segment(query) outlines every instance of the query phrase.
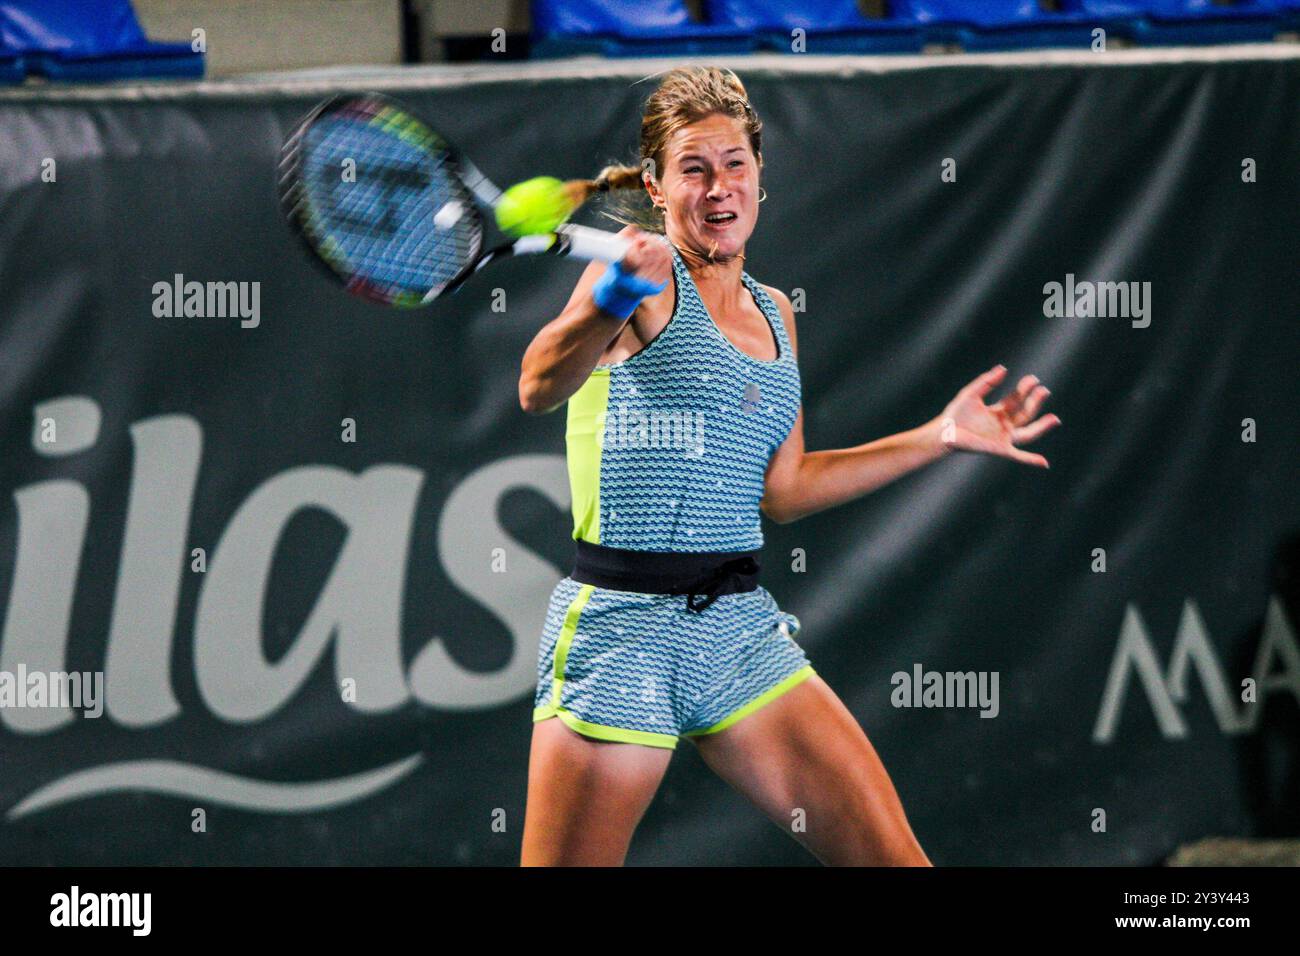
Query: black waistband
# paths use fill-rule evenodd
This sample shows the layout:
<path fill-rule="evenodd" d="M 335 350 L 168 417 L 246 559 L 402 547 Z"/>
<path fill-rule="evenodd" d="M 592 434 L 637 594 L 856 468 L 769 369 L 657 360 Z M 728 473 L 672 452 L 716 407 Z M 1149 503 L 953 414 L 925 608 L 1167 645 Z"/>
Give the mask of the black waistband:
<path fill-rule="evenodd" d="M 577 539 L 575 561 L 570 577 L 577 582 L 607 589 L 658 594 L 686 595 L 688 610 L 701 612 L 722 595 L 752 591 L 757 588 L 759 571 L 758 552 L 654 552 L 612 548 Z"/>

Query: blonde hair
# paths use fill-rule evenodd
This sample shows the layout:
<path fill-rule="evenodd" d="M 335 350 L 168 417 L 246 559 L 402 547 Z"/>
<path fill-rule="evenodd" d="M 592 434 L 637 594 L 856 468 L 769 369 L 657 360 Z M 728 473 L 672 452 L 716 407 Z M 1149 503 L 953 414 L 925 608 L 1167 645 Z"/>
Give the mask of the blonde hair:
<path fill-rule="evenodd" d="M 649 202 L 642 174 L 647 170 L 656 181 L 660 181 L 667 144 L 677 130 L 714 114 L 730 116 L 742 122 L 752 150 L 761 170 L 762 166 L 761 143 L 762 123 L 749 101 L 744 85 L 734 71 L 710 67 L 679 67 L 668 72 L 647 101 L 642 118 L 640 138 L 640 165 L 608 165 L 593 179 L 568 182 L 575 207 L 597 193 L 609 194 L 602 213 L 615 221 L 663 234 L 664 230 L 664 211 Z M 633 198 L 615 197 L 613 191 L 640 191 Z"/>

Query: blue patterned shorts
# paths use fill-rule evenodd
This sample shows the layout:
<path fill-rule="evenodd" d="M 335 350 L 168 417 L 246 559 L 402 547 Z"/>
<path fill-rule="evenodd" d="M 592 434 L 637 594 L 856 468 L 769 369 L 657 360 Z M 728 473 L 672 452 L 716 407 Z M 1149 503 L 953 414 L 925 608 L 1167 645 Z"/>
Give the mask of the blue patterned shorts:
<path fill-rule="evenodd" d="M 564 577 L 552 593 L 539 655 L 534 722 L 557 716 L 579 734 L 598 739 L 674 749 L 680 735 L 695 736 L 721 731 L 815 674 L 804 653 L 793 637 L 801 627 L 797 617 L 781 611 L 766 589 L 723 595 L 701 613 L 687 610 L 685 597 L 603 589 Z"/>

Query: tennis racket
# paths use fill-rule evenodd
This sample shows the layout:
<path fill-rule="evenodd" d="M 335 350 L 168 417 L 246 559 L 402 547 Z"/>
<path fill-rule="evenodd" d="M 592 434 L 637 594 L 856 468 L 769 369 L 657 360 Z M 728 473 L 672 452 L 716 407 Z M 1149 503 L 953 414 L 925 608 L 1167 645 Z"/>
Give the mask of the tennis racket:
<path fill-rule="evenodd" d="M 443 137 L 395 101 L 374 93 L 357 96 L 335 96 L 318 105 L 299 123 L 282 148 L 279 175 L 280 198 L 285 215 L 314 255 L 349 292 L 379 303 L 401 307 L 417 307 L 458 289 L 469 277 L 491 262 L 517 255 L 545 254 L 611 262 L 620 260 L 628 249 L 627 240 L 601 230 L 566 223 L 552 232 L 503 241 L 485 251 L 485 216 L 501 197 L 501 191 Z"/>

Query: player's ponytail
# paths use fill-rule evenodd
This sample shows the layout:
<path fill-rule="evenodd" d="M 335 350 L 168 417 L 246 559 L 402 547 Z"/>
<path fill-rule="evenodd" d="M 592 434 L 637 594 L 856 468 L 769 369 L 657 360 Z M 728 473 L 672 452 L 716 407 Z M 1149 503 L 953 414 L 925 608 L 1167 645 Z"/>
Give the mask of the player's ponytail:
<path fill-rule="evenodd" d="M 634 189 L 644 188 L 641 169 L 635 166 L 623 165 L 612 165 L 604 168 L 592 182 L 598 191 L 605 192 L 611 190 Z"/>

